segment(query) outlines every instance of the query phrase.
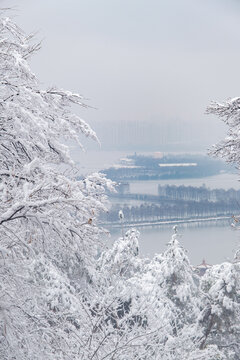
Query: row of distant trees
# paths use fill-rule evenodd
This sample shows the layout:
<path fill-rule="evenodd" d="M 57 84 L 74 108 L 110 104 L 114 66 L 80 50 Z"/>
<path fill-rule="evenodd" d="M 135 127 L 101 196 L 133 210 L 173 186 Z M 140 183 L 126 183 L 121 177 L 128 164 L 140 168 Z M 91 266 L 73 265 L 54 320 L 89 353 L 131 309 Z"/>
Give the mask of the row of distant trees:
<path fill-rule="evenodd" d="M 160 204 L 152 203 L 153 204 L 145 203 L 138 206 L 132 206 L 124 205 L 122 208 L 125 218 L 125 223 L 133 223 L 147 221 L 151 222 L 152 221 L 191 218 L 228 215 L 230 216 L 235 214 L 239 214 L 240 208 L 238 203 L 212 202 L 204 201 L 200 202 L 194 201 L 179 201 L 181 200 L 173 201 L 163 200 Z M 118 222 L 118 217 L 119 205 L 114 205 L 109 211 L 108 213 L 103 213 L 101 217 L 102 221 L 111 222 Z"/>
<path fill-rule="evenodd" d="M 189 200 L 196 201 L 223 202 L 231 204 L 233 203 L 240 202 L 240 190 L 230 189 L 227 190 L 223 189 L 210 189 L 205 186 L 197 187 L 189 186 L 163 185 L 165 186 L 158 185 L 158 191 L 159 197 L 168 199 L 179 200 Z"/>

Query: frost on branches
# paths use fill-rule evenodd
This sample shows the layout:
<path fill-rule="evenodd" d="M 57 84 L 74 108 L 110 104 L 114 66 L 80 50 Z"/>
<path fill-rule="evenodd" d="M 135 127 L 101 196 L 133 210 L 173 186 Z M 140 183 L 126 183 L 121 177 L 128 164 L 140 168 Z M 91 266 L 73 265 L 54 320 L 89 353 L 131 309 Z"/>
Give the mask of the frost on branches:
<path fill-rule="evenodd" d="M 79 133 L 96 140 L 96 135 L 82 119 L 71 111 L 71 104 L 85 106 L 81 96 L 64 90 L 52 88 L 47 90 L 41 90 L 38 81 L 29 68 L 28 59 L 39 49 L 39 45 L 32 45 L 31 40 L 9 18 L 0 18 L 0 103 L 1 107 L 0 126 L 1 146 L 0 157 L 1 169 L 0 194 L 1 198 L 0 221 L 0 281 L 0 359 L 43 359 L 74 358 L 78 351 L 73 333 L 79 327 L 78 323 L 82 310 L 80 298 L 72 286 L 69 275 L 73 278 L 76 272 L 82 280 L 91 278 L 94 271 L 94 260 L 98 250 L 100 230 L 97 226 L 96 218 L 99 212 L 104 209 L 104 188 L 110 184 L 101 174 L 94 174 L 81 181 L 76 180 L 72 162 L 67 148 L 59 139 L 71 139 L 77 141 L 80 146 Z M 67 169 L 66 174 L 59 169 L 63 163 Z"/>
<path fill-rule="evenodd" d="M 232 357 L 228 354 L 230 359 L 238 359 L 240 347 L 239 339 L 240 333 L 240 265 L 239 261 L 234 263 L 223 263 L 219 265 L 216 265 L 206 272 L 201 282 L 201 288 L 204 295 L 202 303 L 203 309 L 200 321 L 204 328 L 201 348 L 204 348 L 206 344 L 217 343 L 222 348 L 232 353 Z"/>
<path fill-rule="evenodd" d="M 211 152 L 214 155 L 223 158 L 228 162 L 237 165 L 240 169 L 240 106 L 240 98 L 237 97 L 222 103 L 214 102 L 207 108 L 207 113 L 210 114 L 217 115 L 228 127 L 228 133 L 225 139 L 220 142 L 214 146 Z"/>

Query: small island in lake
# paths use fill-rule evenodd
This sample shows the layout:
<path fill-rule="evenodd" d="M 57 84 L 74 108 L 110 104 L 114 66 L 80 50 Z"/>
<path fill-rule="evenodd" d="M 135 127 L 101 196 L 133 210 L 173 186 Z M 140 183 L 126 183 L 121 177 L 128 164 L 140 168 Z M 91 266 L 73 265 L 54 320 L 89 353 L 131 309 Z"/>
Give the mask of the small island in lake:
<path fill-rule="evenodd" d="M 157 152 L 151 156 L 141 155 L 133 154 L 135 155 L 130 155 L 125 158 L 120 159 L 119 164 L 114 165 L 111 167 L 102 171 L 107 175 L 107 177 L 115 181 L 149 180 L 196 178 L 201 178 L 231 171 L 229 165 L 226 165 L 223 161 L 207 157 L 209 156 L 197 155 L 174 155 L 170 154 L 164 155 L 163 153 Z"/>

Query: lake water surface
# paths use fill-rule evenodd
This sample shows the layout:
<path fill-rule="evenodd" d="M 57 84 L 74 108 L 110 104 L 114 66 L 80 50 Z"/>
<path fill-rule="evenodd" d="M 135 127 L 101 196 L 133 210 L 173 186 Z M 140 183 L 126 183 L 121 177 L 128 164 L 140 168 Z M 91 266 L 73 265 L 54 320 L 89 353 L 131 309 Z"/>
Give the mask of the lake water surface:
<path fill-rule="evenodd" d="M 200 264 L 204 258 L 208 264 L 214 264 L 220 263 L 224 261 L 233 259 L 235 251 L 240 245 L 240 230 L 234 230 L 231 226 L 231 218 L 228 222 L 224 222 L 224 225 L 209 224 L 203 225 L 193 225 L 187 226 L 183 224 L 178 226 L 179 238 L 180 243 L 188 252 L 189 259 L 193 265 Z M 172 226 L 156 226 L 152 227 L 148 227 L 139 229 L 141 235 L 139 241 L 140 255 L 152 257 L 156 253 L 162 253 L 167 248 L 167 244 L 173 233 Z M 121 236 L 121 229 L 110 229 L 111 234 L 111 240 L 113 241 Z"/>
<path fill-rule="evenodd" d="M 204 258 L 207 263 L 214 264 L 222 262 L 226 260 L 232 260 L 236 250 L 240 245 L 240 230 L 234 230 L 231 225 L 232 221 L 230 216 L 229 221 L 207 222 L 191 224 L 182 224 L 178 226 L 180 237 L 180 241 L 183 247 L 187 249 L 190 260 L 193 265 L 200 264 Z M 240 189 L 240 185 L 237 174 L 231 174 L 226 173 L 215 176 L 195 179 L 156 180 L 152 181 L 136 181 L 130 182 L 130 192 L 133 193 L 158 195 L 158 184 L 165 185 L 165 184 L 174 185 L 196 186 L 199 187 L 203 185 L 211 189 L 218 188 L 222 188 L 226 190 L 231 188 Z M 156 253 L 162 253 L 166 247 L 166 243 L 170 240 L 173 233 L 172 226 L 161 225 L 157 226 L 141 228 L 139 229 L 141 236 L 139 241 L 140 245 L 140 254 L 151 257 Z M 121 235 L 121 229 L 110 229 L 112 236 L 112 242 Z M 117 198 L 114 203 L 119 203 L 119 209 L 126 203 L 126 198 L 119 201 Z M 137 201 L 133 204 L 130 200 L 128 205 L 137 205 Z"/>

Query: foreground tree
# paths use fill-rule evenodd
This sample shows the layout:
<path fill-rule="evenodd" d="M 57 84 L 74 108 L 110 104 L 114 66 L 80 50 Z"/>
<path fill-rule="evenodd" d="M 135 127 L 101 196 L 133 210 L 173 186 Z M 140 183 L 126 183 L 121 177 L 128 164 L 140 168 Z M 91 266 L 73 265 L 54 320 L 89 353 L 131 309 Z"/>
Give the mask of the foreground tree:
<path fill-rule="evenodd" d="M 142 292 L 141 281 L 142 274 L 144 273 L 144 260 L 139 257 L 139 231 L 132 229 L 127 231 L 125 235 L 117 240 L 110 249 L 103 252 L 98 261 L 98 275 L 95 280 L 98 285 L 93 288 L 95 302 L 89 310 L 93 317 L 94 326 L 89 334 L 89 338 L 91 338 L 91 344 L 88 351 L 92 351 L 97 358 L 104 359 L 151 359 L 153 354 L 153 350 L 151 345 L 155 342 L 154 338 L 157 334 L 156 328 L 148 324 L 147 313 L 153 312 L 154 308 L 146 301 L 147 299 Z M 157 328 L 163 326 L 158 321 Z"/>
<path fill-rule="evenodd" d="M 222 103 L 214 102 L 207 108 L 207 113 L 210 114 L 217 115 L 228 127 L 228 132 L 226 138 L 217 144 L 213 146 L 211 153 L 215 156 L 223 158 L 228 162 L 237 165 L 238 169 L 240 169 L 240 151 L 239 153 L 240 145 L 240 138 L 239 134 L 240 126 L 240 111 L 239 113 L 240 105 L 240 98 L 236 97 Z"/>
<path fill-rule="evenodd" d="M 145 287 L 152 283 L 151 296 L 154 300 L 155 306 L 156 316 L 161 315 L 166 327 L 165 336 L 162 340 L 162 346 L 159 350 L 163 359 L 180 358 L 187 358 L 198 348 L 199 338 L 199 333 L 197 323 L 197 319 L 199 315 L 199 303 L 198 278 L 194 273 L 185 249 L 180 245 L 176 227 L 174 227 L 175 233 L 167 245 L 167 249 L 162 255 L 156 255 L 147 267 L 148 269 L 145 276 Z"/>
<path fill-rule="evenodd" d="M 203 308 L 200 322 L 204 329 L 200 347 L 204 349 L 210 344 L 216 344 L 226 355 L 227 359 L 237 360 L 239 358 L 240 344 L 239 345 L 240 328 L 239 324 L 240 320 L 240 265 L 238 261 L 234 263 L 224 263 L 219 265 L 215 265 L 210 269 L 206 273 L 201 280 L 201 288 L 203 292 L 202 305 Z"/>
<path fill-rule="evenodd" d="M 41 90 L 38 81 L 29 68 L 28 60 L 39 48 L 39 44 L 31 44 L 31 37 L 27 37 L 10 19 L 1 17 L 0 22 L 0 103 L 1 109 L 0 126 L 1 146 L 0 157 L 0 199 L 1 203 L 0 218 L 0 276 L 1 280 L 0 291 L 0 359 L 74 358 L 78 352 L 73 333 L 79 326 L 76 319 L 81 315 L 81 297 L 77 296 L 94 273 L 94 260 L 99 247 L 99 235 L 101 231 L 97 225 L 97 215 L 104 207 L 104 187 L 110 184 L 102 175 L 94 174 L 83 180 L 77 181 L 73 165 L 68 149 L 61 140 L 72 139 L 80 145 L 79 133 L 97 140 L 95 133 L 83 120 L 71 111 L 71 104 L 86 107 L 81 96 L 64 90 L 52 88 L 47 90 Z M 79 292 L 71 285 L 77 272 L 82 282 Z M 60 170 L 63 163 L 65 171 Z"/>
<path fill-rule="evenodd" d="M 240 330 L 239 326 L 240 314 L 240 287 L 239 250 L 236 251 L 234 263 L 225 263 L 213 266 L 212 270 L 208 270 L 202 280 L 201 285 L 205 295 L 202 304 L 205 304 L 202 314 L 202 323 L 204 327 L 204 334 L 201 345 L 202 349 L 210 343 L 217 344 L 223 351 L 226 355 L 227 359 L 238 359 L 240 350 L 239 343 Z M 233 164 L 240 170 L 240 98 L 236 97 L 228 100 L 222 103 L 214 102 L 207 109 L 207 113 L 217 115 L 228 127 L 226 138 L 219 143 L 215 145 L 211 151 L 212 155 L 225 159 L 228 163 Z M 239 216 L 234 217 L 234 227 L 239 229 Z"/>

